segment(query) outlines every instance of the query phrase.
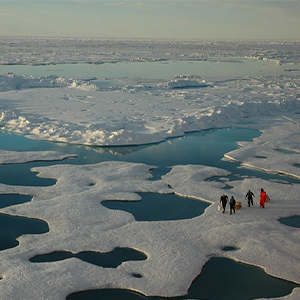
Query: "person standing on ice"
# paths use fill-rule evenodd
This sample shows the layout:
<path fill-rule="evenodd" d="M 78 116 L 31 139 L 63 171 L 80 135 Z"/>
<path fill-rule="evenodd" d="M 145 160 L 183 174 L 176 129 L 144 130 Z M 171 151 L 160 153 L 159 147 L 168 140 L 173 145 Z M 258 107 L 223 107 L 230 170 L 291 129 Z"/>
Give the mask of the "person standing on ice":
<path fill-rule="evenodd" d="M 250 207 L 250 203 L 253 207 L 253 197 L 255 197 L 253 193 L 249 190 L 248 191 L 245 197 L 245 200 L 248 199 L 248 207 Z"/>
<path fill-rule="evenodd" d="M 265 191 L 263 191 L 265 190 L 261 188 L 260 197 L 259 204 L 261 208 L 264 208 L 265 201 L 266 201 L 268 197 Z"/>
<path fill-rule="evenodd" d="M 226 205 L 228 201 L 228 196 L 224 194 L 223 194 L 220 199 L 220 204 L 222 204 L 223 210 L 223 214 L 225 211 Z"/>
<path fill-rule="evenodd" d="M 235 214 L 235 207 L 236 201 L 233 196 L 231 196 L 229 204 L 230 206 L 230 215 L 232 214 L 232 210 Z"/>

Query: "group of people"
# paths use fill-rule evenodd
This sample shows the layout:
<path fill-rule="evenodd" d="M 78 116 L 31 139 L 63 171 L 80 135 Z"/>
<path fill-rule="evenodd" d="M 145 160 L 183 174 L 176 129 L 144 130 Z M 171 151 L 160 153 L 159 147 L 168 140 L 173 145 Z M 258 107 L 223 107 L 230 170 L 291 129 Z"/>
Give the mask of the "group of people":
<path fill-rule="evenodd" d="M 220 204 L 221 204 L 223 208 L 223 212 L 224 214 L 225 210 L 228 200 L 228 196 L 224 194 L 223 194 L 220 199 Z M 230 215 L 232 214 L 232 210 L 235 214 L 235 207 L 236 201 L 234 197 L 232 195 L 229 201 L 230 211 Z"/>
<path fill-rule="evenodd" d="M 235 213 L 235 209 L 236 201 L 232 195 L 229 201 L 229 199 L 227 195 L 223 194 L 220 199 L 220 205 L 222 205 L 223 211 L 224 214 L 225 210 L 225 209 L 228 202 L 229 202 L 230 210 L 230 215 L 233 213 L 231 212 Z M 260 207 L 263 208 L 265 207 L 265 202 L 268 201 L 269 198 L 266 192 L 261 188 L 259 203 Z M 245 196 L 245 200 L 249 201 L 248 202 L 248 207 L 253 206 L 253 197 L 255 197 L 255 195 L 249 189 L 247 193 Z"/>

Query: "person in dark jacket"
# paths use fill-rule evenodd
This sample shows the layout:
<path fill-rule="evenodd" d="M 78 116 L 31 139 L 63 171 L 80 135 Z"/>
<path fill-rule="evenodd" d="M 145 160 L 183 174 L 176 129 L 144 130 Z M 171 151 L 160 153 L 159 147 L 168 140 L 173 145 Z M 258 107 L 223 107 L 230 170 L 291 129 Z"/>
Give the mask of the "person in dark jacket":
<path fill-rule="evenodd" d="M 235 214 L 235 207 L 236 201 L 232 195 L 229 202 L 230 208 L 230 215 L 232 214 L 232 210 Z"/>
<path fill-rule="evenodd" d="M 253 193 L 249 190 L 248 191 L 245 197 L 245 201 L 247 198 L 248 202 L 248 207 L 250 207 L 250 203 L 253 207 L 253 197 L 255 197 Z"/>
<path fill-rule="evenodd" d="M 224 194 L 223 194 L 220 199 L 220 204 L 222 204 L 223 210 L 223 214 L 225 211 L 226 205 L 228 201 L 228 196 Z"/>

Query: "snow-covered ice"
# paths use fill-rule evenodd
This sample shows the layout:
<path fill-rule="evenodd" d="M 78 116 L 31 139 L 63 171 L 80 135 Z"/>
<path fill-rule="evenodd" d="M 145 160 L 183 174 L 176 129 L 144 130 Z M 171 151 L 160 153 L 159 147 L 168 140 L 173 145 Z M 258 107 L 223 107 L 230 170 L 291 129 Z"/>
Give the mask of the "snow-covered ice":
<path fill-rule="evenodd" d="M 260 60 L 271 60 L 284 63 L 300 63 L 299 47 L 300 41 L 280 41 L 264 40 L 248 41 L 238 40 L 234 41 L 230 40 L 183 40 L 169 39 L 165 40 L 153 39 L 94 39 L 38 38 L 20 38 L 2 37 L 0 41 L 1 57 L 0 64 L 46 65 L 50 64 L 71 63 L 81 63 L 102 64 L 108 62 L 114 62 L 124 61 L 133 62 L 156 61 L 181 60 L 190 61 L 203 60 L 211 58 L 230 57 L 248 57 Z"/>
<path fill-rule="evenodd" d="M 62 160 L 66 159 L 70 157 L 74 157 L 76 156 L 71 154 L 69 155 L 61 154 L 60 152 L 54 151 L 29 151 L 23 152 L 20 156 L 20 152 L 14 151 L 10 151 L 0 150 L 0 164 L 17 164 L 30 162 L 37 161 L 55 161 Z"/>
<path fill-rule="evenodd" d="M 205 80 L 186 79 L 178 81 L 171 80 L 170 83 L 159 84 L 150 89 L 146 86 L 131 86 L 125 85 L 120 89 L 118 85 L 114 90 L 102 90 L 100 82 L 96 88 L 94 83 L 90 83 L 93 87 L 88 89 L 89 83 L 83 82 L 85 88 L 76 80 L 76 85 L 68 79 L 48 77 L 36 78 L 11 75 L 0 77 L 11 90 L 1 92 L 1 100 L 0 125 L 4 130 L 20 133 L 38 139 L 88 145 L 133 145 L 151 143 L 161 141 L 167 138 L 182 135 L 186 132 L 214 128 L 232 126 L 240 122 L 264 122 L 263 119 L 272 115 L 282 119 L 287 122 L 294 122 L 296 127 L 300 109 L 299 96 L 298 92 L 300 85 L 299 77 L 277 76 L 223 80 L 219 79 L 207 81 L 207 86 L 201 86 Z M 175 86 L 183 86 L 199 85 L 193 89 L 173 89 L 175 81 Z M 39 87 L 42 81 L 43 88 Z"/>
<path fill-rule="evenodd" d="M 174 296 L 185 294 L 194 278 L 199 275 L 204 264 L 213 256 L 225 256 L 245 263 L 262 267 L 268 274 L 300 284 L 299 230 L 279 223 L 278 218 L 300 214 L 300 185 L 269 181 L 254 177 L 225 182 L 233 188 L 227 192 L 242 201 L 248 189 L 253 190 L 257 199 L 262 186 L 272 198 L 264 210 L 258 208 L 257 200 L 253 208 L 244 207 L 233 216 L 217 212 L 218 201 L 224 190 L 225 183 L 205 180 L 215 176 L 228 176 L 228 170 L 198 165 L 177 165 L 160 180 L 150 180 L 150 166 L 136 163 L 118 162 L 105 162 L 91 165 L 55 165 L 35 168 L 41 177 L 58 179 L 55 185 L 44 187 L 0 185 L 0 194 L 24 194 L 34 196 L 31 202 L 0 209 L 3 213 L 45 220 L 49 225 L 49 233 L 38 235 L 25 235 L 18 238 L 20 246 L 0 252 L 0 293 L 3 299 L 50 299 L 64 299 L 69 294 L 80 290 L 102 288 L 127 288 L 147 295 Z M 300 78 L 294 74 L 235 78 L 202 78 L 191 75 L 178 76 L 150 87 L 127 79 L 120 79 L 117 84 L 108 85 L 95 80 L 84 80 L 51 76 L 19 76 L 8 74 L 0 76 L 0 125 L 2 129 L 37 139 L 87 145 L 135 145 L 162 141 L 167 138 L 209 128 L 240 127 L 260 130 L 263 135 L 250 142 L 239 142 L 239 148 L 226 154 L 224 158 L 242 162 L 243 166 L 300 178 L 300 138 L 299 134 L 300 108 L 299 94 Z M 99 50 L 99 41 L 84 41 L 90 45 L 89 55 L 77 54 L 73 44 L 82 45 L 82 40 L 46 40 L 45 45 L 52 44 L 53 52 L 45 52 L 39 40 L 1 39 L 0 49 L 4 49 L 1 64 L 24 64 L 101 62 L 144 60 L 150 61 L 172 59 L 196 60 L 214 56 L 249 56 L 293 63 L 299 62 L 299 42 L 225 42 L 202 42 L 203 52 L 196 50 L 200 44 L 195 42 L 158 42 L 138 41 L 133 45 L 124 40 L 102 41 L 105 49 Z M 185 197 L 193 197 L 210 203 L 204 214 L 193 219 L 163 222 L 138 222 L 128 212 L 109 210 L 100 204 L 105 200 L 139 200 L 138 192 L 176 193 Z M 145 253 L 148 258 L 144 261 L 127 261 L 115 269 L 104 269 L 74 258 L 52 263 L 30 263 L 29 259 L 35 255 L 59 251 L 79 252 L 84 251 L 110 252 L 116 247 L 129 247 Z M 9 152 L 0 150 L 0 163 L 24 162 L 35 159 L 52 160 L 67 158 L 56 152 Z M 296 288 L 291 295 L 275 299 L 290 300 L 299 298 L 300 288 Z M 237 247 L 237 251 L 223 252 L 223 246 Z M 57 45 L 70 49 L 67 57 Z M 146 45 L 152 45 L 149 53 L 142 52 Z M 136 278 L 131 274 L 142 274 L 143 278 Z M 26 50 L 19 55 L 21 46 Z M 117 45 L 115 52 L 109 52 Z M 10 52 L 13 46 L 16 52 Z"/>
<path fill-rule="evenodd" d="M 269 182 L 254 178 L 229 183 L 234 187 L 231 192 L 237 199 L 241 199 L 248 187 L 265 187 L 272 199 L 263 212 L 255 204 L 254 208 L 243 208 L 232 217 L 217 212 L 217 205 L 223 183 L 209 182 L 203 180 L 214 175 L 227 176 L 226 170 L 193 165 L 177 166 L 160 181 L 149 181 L 149 166 L 130 163 L 106 162 L 101 164 L 80 166 L 60 165 L 33 169 L 40 172 L 39 176 L 59 179 L 52 187 L 23 187 L 0 185 L 0 193 L 22 193 L 34 195 L 32 202 L 6 208 L 1 212 L 47 220 L 51 232 L 41 235 L 27 235 L 19 238 L 20 246 L 1 252 L 1 273 L 4 277 L 1 287 L 1 295 L 9 299 L 13 293 L 14 299 L 63 299 L 68 294 L 77 290 L 112 287 L 118 288 L 123 287 L 139 291 L 148 295 L 174 296 L 185 293 L 194 278 L 201 272 L 201 268 L 211 255 L 227 256 L 236 260 L 263 267 L 267 273 L 290 281 L 299 282 L 299 259 L 298 255 L 299 241 L 299 230 L 279 224 L 277 218 L 288 216 L 299 210 L 299 203 L 298 199 L 299 187 Z M 202 199 L 212 204 L 203 215 L 189 220 L 162 222 L 136 222 L 130 213 L 106 209 L 100 203 L 104 200 L 138 200 L 137 192 L 170 192 L 168 184 L 172 185 L 175 192 L 182 195 Z M 35 255 L 62 250 L 77 253 L 81 251 L 88 251 L 108 252 L 119 246 L 133 248 L 143 252 L 149 257 L 146 261 L 132 261 L 124 263 L 116 269 L 105 269 L 74 259 L 52 263 L 32 264 L 27 260 Z M 238 251 L 224 253 L 221 249 L 225 246 L 236 246 Z M 133 273 L 144 274 L 140 279 L 132 277 Z"/>

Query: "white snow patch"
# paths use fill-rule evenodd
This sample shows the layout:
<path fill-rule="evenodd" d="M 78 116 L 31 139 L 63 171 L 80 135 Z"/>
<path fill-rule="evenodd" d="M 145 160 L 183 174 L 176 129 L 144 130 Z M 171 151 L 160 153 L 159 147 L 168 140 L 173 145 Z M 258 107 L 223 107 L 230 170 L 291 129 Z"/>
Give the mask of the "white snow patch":
<path fill-rule="evenodd" d="M 270 118 L 270 124 L 263 130 L 263 134 L 252 142 L 239 142 L 240 148 L 230 152 L 225 155 L 226 158 L 242 162 L 243 165 L 249 168 L 259 169 L 264 171 L 284 174 L 288 176 L 292 176 L 300 179 L 300 168 L 295 165 L 300 165 L 300 129 L 298 121 L 288 120 L 282 116 L 277 118 Z"/>
<path fill-rule="evenodd" d="M 58 87 L 52 86 L 53 80 L 47 77 L 30 79 L 23 77 L 18 79 L 27 89 L 1 92 L 0 125 L 4 130 L 20 133 L 38 139 L 89 145 L 134 145 L 151 143 L 161 141 L 169 137 L 179 136 L 186 132 L 212 128 L 229 127 L 239 123 L 252 122 L 263 122 L 266 117 L 282 115 L 292 120 L 297 124 L 300 116 L 294 112 L 300 112 L 300 102 L 297 92 L 300 87 L 300 79 L 283 76 L 268 76 L 264 77 L 224 80 L 220 79 L 208 82 L 209 86 L 198 89 L 166 89 L 165 85 L 158 84 L 150 90 L 146 87 L 124 89 L 117 86 L 110 90 L 101 90 L 101 84 L 96 88 L 76 88 L 90 84 L 85 82 L 77 82 L 74 90 L 74 81 L 63 80 L 63 84 Z M 185 86 L 191 84 L 191 79 L 179 79 L 174 81 L 175 85 Z M 48 83 L 42 88 L 30 88 L 28 81 Z M 12 86 L 16 87 L 14 76 Z M 173 86 L 172 81 L 166 84 Z"/>

